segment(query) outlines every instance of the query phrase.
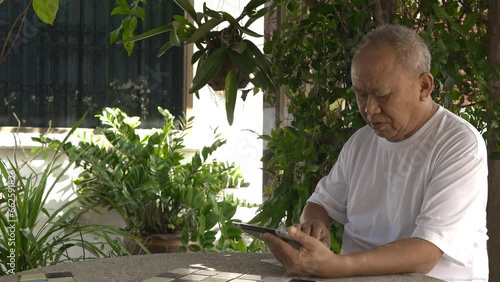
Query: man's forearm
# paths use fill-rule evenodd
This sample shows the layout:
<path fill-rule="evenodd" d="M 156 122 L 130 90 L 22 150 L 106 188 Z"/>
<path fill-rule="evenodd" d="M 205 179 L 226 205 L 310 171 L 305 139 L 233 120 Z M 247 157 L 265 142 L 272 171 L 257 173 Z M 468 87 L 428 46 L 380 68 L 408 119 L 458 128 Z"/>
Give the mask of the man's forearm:
<path fill-rule="evenodd" d="M 405 273 L 421 273 L 425 274 L 432 270 L 442 255 L 442 251 L 433 244 L 425 240 L 418 238 L 409 238 L 396 241 L 378 248 L 354 254 L 345 255 L 341 255 L 340 264 L 327 266 L 326 271 L 328 267 L 334 276 L 351 276 L 374 275 L 381 275 Z"/>
<path fill-rule="evenodd" d="M 324 208 L 317 204 L 308 202 L 304 208 L 302 212 L 300 220 L 302 224 L 303 223 L 312 220 L 318 220 L 322 221 L 325 225 L 325 226 L 330 227 L 333 222 L 333 220 L 329 217 Z"/>

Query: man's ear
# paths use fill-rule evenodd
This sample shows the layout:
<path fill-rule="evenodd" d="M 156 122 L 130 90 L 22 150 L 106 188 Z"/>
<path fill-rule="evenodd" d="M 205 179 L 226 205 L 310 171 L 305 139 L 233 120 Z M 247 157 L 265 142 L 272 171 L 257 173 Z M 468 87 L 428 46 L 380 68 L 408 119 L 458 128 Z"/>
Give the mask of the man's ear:
<path fill-rule="evenodd" d="M 420 85 L 420 100 L 422 101 L 426 100 L 431 97 L 432 92 L 434 88 L 434 79 L 431 73 L 426 72 L 419 77 Z"/>

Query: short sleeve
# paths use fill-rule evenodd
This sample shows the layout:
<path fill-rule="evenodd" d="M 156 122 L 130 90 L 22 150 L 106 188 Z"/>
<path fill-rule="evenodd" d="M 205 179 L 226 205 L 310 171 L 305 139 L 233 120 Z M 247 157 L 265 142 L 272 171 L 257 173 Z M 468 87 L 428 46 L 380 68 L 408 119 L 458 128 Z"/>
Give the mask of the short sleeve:
<path fill-rule="evenodd" d="M 322 178 L 317 185 L 314 192 L 308 200 L 308 202 L 316 203 L 324 208 L 329 216 L 331 218 L 340 223 L 345 224 L 347 223 L 347 213 L 346 215 L 347 205 L 348 191 L 345 174 L 346 168 L 345 166 L 346 160 L 345 160 L 348 149 L 346 144 L 342 150 L 335 164 L 328 175 Z"/>
<path fill-rule="evenodd" d="M 416 220 L 416 228 L 411 236 L 424 239 L 434 244 L 442 250 L 445 257 L 461 266 L 467 265 L 471 261 L 475 242 L 479 239 L 485 240 L 476 236 L 485 236 L 486 215 L 485 210 L 487 199 L 487 167 L 486 148 L 484 143 L 477 134 L 469 134 L 468 132 L 459 132 L 457 138 L 453 138 L 455 143 L 448 142 L 442 149 L 435 162 L 435 166 L 432 170 L 429 184 L 425 190 L 421 211 Z"/>

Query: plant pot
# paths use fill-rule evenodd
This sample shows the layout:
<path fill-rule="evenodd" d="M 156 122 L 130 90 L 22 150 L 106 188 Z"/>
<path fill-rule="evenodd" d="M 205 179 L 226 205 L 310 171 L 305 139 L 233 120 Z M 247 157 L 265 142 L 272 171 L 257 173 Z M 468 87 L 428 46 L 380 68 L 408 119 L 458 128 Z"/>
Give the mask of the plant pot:
<path fill-rule="evenodd" d="M 149 236 L 141 238 L 142 244 L 152 253 L 174 253 L 179 252 L 180 248 L 182 245 L 181 234 L 153 234 Z M 140 255 L 147 253 L 133 240 L 128 238 L 124 238 L 123 243 L 129 252 L 133 255 Z"/>
<path fill-rule="evenodd" d="M 215 91 L 221 91 L 225 90 L 225 78 L 227 74 L 230 70 L 236 70 L 237 72 L 237 69 L 232 63 L 230 60 L 226 60 L 225 64 L 219 72 L 219 73 L 214 76 L 208 83 L 209 86 Z M 248 85 L 249 81 L 247 77 L 241 72 L 238 72 L 238 89 L 244 88 Z"/>

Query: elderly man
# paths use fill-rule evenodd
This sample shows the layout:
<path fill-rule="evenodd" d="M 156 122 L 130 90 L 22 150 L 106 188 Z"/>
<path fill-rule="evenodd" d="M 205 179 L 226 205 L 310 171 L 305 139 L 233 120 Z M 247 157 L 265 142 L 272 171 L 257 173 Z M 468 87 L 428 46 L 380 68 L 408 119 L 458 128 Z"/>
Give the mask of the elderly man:
<path fill-rule="evenodd" d="M 435 80 L 430 73 L 431 57 L 428 48 L 415 31 L 399 25 L 385 25 L 366 35 L 360 44 L 352 62 L 352 81 L 359 108 L 367 125 L 356 132 L 345 145 L 329 175 L 320 181 L 302 213 L 301 224 L 288 228 L 289 235 L 302 245 L 298 251 L 275 236 L 266 233 L 261 237 L 290 274 L 307 276 L 336 277 L 406 273 L 422 273 L 449 281 L 488 281 L 488 260 L 486 246 L 487 158 L 485 142 L 475 128 L 459 117 L 436 104 L 431 98 Z M 343 224 L 345 228 L 341 254 L 333 254 L 328 247 L 330 241 L 329 228 L 334 220 Z"/>

